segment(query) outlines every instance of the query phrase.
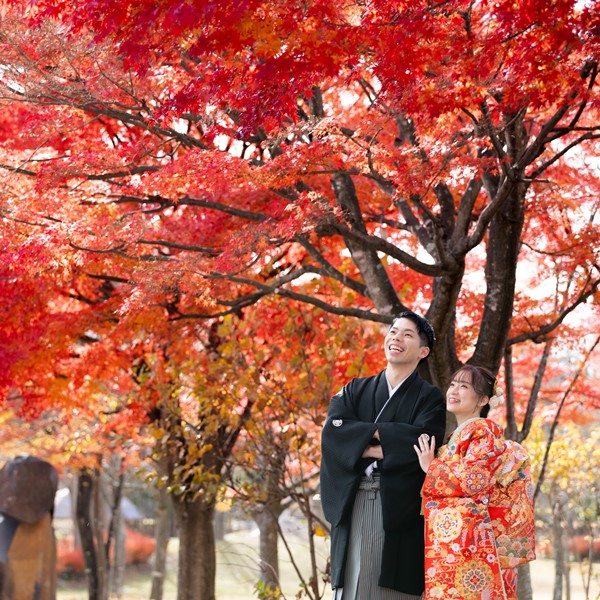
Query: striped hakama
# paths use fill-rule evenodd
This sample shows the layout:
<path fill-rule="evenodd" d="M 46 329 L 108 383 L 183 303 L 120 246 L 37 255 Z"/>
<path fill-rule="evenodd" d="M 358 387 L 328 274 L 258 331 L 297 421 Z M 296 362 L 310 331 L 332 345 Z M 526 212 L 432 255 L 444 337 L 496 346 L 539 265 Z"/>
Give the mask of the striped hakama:
<path fill-rule="evenodd" d="M 334 590 L 334 600 L 419 600 L 421 596 L 408 594 L 378 585 L 381 568 L 384 535 L 381 500 L 379 489 L 380 475 L 362 477 L 353 508 L 349 543 L 345 570 L 344 587 Z"/>

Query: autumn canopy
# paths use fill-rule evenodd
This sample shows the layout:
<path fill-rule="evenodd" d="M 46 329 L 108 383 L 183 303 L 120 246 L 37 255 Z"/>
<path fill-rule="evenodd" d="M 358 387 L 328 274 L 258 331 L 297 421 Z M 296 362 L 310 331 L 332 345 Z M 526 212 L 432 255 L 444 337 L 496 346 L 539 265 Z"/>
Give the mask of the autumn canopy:
<path fill-rule="evenodd" d="M 595 0 L 432 0 L 339 2 L 331 0 L 0 0 L 0 423 L 6 414 L 42 420 L 66 463 L 116 448 L 134 450 L 141 423 L 149 424 L 170 481 L 187 498 L 202 489 L 207 524 L 217 499 L 206 482 L 220 482 L 239 439 L 251 439 L 265 423 L 284 422 L 277 436 L 303 411 L 314 416 L 313 430 L 301 439 L 313 448 L 329 393 L 352 376 L 380 366 L 376 327 L 407 307 L 428 316 L 439 340 L 424 374 L 442 388 L 459 365 L 467 360 L 500 373 L 506 388 L 505 422 L 509 438 L 525 439 L 536 414 L 556 419 L 563 409 L 583 421 L 600 405 L 597 389 L 582 376 L 600 337 L 600 182 L 599 3 Z"/>
<path fill-rule="evenodd" d="M 442 385 L 461 360 L 471 359 L 495 370 L 518 343 L 570 336 L 563 319 L 587 302 L 584 318 L 597 322 L 595 298 L 598 284 L 598 139 L 600 124 L 597 73 L 600 48 L 600 12 L 595 2 L 339 2 L 64 1 L 10 2 L 2 2 L 0 49 L 2 114 L 2 326 L 6 342 L 0 354 L 5 399 L 16 393 L 35 414 L 35 399 L 74 391 L 73 347 L 94 348 L 99 364 L 132 337 L 143 345 L 141 332 L 237 314 L 269 295 L 303 302 L 330 312 L 383 323 L 405 306 L 427 313 L 442 341 L 429 364 L 431 378 Z M 112 385 L 120 386 L 118 361 Z"/>

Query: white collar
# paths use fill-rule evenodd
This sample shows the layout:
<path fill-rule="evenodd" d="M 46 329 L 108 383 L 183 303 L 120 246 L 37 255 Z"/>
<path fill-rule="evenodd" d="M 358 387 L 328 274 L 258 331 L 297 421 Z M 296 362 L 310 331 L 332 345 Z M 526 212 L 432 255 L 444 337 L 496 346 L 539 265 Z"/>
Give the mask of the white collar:
<path fill-rule="evenodd" d="M 385 372 L 385 376 L 388 388 L 389 395 L 388 398 L 392 398 L 391 397 L 406 380 L 409 377 L 407 377 L 401 381 L 396 386 L 392 388 L 392 387 L 388 378 L 387 373 L 387 369 Z"/>

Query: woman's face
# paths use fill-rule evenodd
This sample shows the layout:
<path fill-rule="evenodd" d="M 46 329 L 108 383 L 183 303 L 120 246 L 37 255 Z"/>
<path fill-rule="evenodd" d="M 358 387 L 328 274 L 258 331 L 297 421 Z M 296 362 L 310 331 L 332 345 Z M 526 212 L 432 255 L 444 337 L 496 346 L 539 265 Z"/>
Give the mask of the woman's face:
<path fill-rule="evenodd" d="M 446 394 L 447 406 L 447 410 L 455 415 L 459 423 L 471 418 L 480 416 L 481 408 L 490 400 L 485 396 L 481 396 L 475 391 L 471 382 L 472 377 L 469 372 L 459 371 L 450 383 Z"/>

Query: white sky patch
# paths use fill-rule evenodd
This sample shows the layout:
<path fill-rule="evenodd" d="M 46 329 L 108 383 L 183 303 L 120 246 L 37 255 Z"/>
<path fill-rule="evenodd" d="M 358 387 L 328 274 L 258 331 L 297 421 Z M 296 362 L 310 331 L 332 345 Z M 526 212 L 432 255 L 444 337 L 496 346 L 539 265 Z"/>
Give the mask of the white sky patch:
<path fill-rule="evenodd" d="M 227 151 L 234 156 L 240 157 L 244 149 L 244 145 L 242 141 L 238 140 L 232 140 L 231 137 L 224 134 L 220 134 L 215 137 L 215 144 L 218 149 L 222 151 Z"/>

